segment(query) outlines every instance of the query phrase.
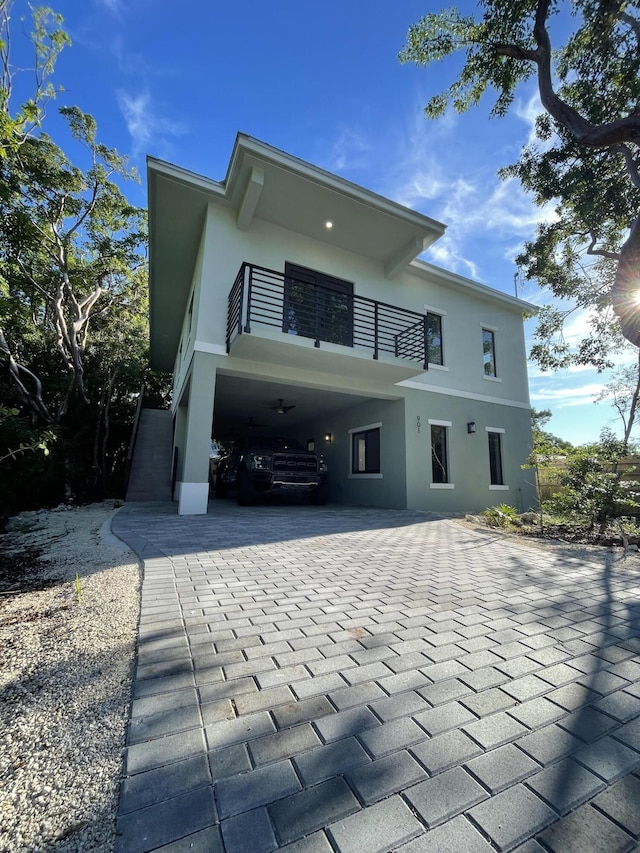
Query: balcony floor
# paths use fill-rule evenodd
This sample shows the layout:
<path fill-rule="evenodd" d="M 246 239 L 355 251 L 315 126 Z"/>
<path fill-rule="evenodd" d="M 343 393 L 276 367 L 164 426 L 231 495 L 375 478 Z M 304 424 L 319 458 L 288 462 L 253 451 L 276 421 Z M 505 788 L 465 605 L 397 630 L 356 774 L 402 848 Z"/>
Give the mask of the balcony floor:
<path fill-rule="evenodd" d="M 254 324 L 250 333 L 239 334 L 231 341 L 230 354 L 234 357 L 290 367 L 294 365 L 304 371 L 310 371 L 360 380 L 368 383 L 393 384 L 412 378 L 425 372 L 422 364 L 398 358 L 384 352 L 380 352 L 378 360 L 373 358 L 372 350 L 349 347 L 322 341 L 319 348 L 314 345 L 314 340 L 282 333 L 270 327 Z"/>

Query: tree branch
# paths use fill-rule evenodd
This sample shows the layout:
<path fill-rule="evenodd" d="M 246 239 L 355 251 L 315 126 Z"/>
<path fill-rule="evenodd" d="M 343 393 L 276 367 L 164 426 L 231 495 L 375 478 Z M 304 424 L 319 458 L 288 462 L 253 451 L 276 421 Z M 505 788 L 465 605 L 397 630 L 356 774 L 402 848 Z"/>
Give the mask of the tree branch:
<path fill-rule="evenodd" d="M 538 85 L 541 102 L 546 111 L 560 124 L 570 131 L 577 141 L 589 148 L 603 148 L 622 143 L 631 143 L 640 144 L 640 115 L 631 115 L 600 125 L 594 125 L 558 96 L 553 86 L 552 71 L 552 46 L 546 24 L 551 5 L 551 0 L 538 0 L 533 33 L 537 47 L 536 51 L 526 51 L 513 44 L 500 44 L 495 47 L 497 55 L 534 62 L 537 66 Z"/>
<path fill-rule="evenodd" d="M 616 261 L 620 260 L 620 253 L 602 249 L 596 249 L 597 237 L 590 231 L 591 242 L 586 251 L 587 254 L 593 256 L 597 256 Z"/>
<path fill-rule="evenodd" d="M 624 11 L 618 11 L 617 17 L 621 22 L 627 24 L 634 34 L 639 47 L 640 47 L 640 22 L 630 14 Z"/>
<path fill-rule="evenodd" d="M 33 415 L 46 421 L 51 420 L 50 414 L 42 398 L 42 385 L 40 379 L 26 367 L 18 362 L 13 355 L 6 340 L 3 329 L 0 327 L 0 352 L 6 359 L 10 381 L 16 390 L 21 400 L 31 411 Z M 31 391 L 22 380 L 21 375 L 27 377 L 34 385 L 36 391 Z"/>
<path fill-rule="evenodd" d="M 626 170 L 631 181 L 636 188 L 640 189 L 640 174 L 637 161 L 627 144 L 623 143 L 620 143 L 612 146 L 611 150 L 620 154 L 624 157 Z"/>

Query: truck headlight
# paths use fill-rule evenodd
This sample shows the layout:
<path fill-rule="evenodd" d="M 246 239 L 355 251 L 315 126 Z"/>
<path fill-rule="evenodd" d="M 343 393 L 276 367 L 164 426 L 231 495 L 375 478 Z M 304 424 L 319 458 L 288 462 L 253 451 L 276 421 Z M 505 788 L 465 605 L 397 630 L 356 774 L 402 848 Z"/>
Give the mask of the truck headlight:
<path fill-rule="evenodd" d="M 252 470 L 268 470 L 270 466 L 270 456 L 250 453 L 245 456 L 245 462 L 248 468 Z"/>

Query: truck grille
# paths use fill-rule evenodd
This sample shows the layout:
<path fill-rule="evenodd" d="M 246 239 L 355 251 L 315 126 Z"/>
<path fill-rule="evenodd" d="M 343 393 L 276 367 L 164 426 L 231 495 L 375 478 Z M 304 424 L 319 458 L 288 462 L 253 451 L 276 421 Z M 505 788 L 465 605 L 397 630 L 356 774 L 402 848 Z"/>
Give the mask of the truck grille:
<path fill-rule="evenodd" d="M 317 462 L 315 458 L 310 458 L 291 456 L 283 454 L 274 454 L 272 461 L 272 471 L 282 472 L 316 473 L 317 469 Z"/>

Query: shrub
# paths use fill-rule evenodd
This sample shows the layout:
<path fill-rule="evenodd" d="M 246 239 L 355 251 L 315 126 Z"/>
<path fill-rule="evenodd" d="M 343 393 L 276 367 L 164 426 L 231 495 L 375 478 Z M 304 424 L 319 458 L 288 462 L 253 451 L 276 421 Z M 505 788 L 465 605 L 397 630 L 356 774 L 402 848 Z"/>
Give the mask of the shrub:
<path fill-rule="evenodd" d="M 487 508 L 482 514 L 489 526 L 496 527 L 506 528 L 515 526 L 518 521 L 518 509 L 503 503 L 496 506 Z"/>
<path fill-rule="evenodd" d="M 562 488 L 544 505 L 552 512 L 590 531 L 598 527 L 600 532 L 604 531 L 610 519 L 629 513 L 639 505 L 639 484 L 633 480 L 623 479 L 618 465 L 627 453 L 624 444 L 609 432 L 604 430 L 598 443 L 577 448 L 567 459 L 566 471 L 561 476 Z"/>

